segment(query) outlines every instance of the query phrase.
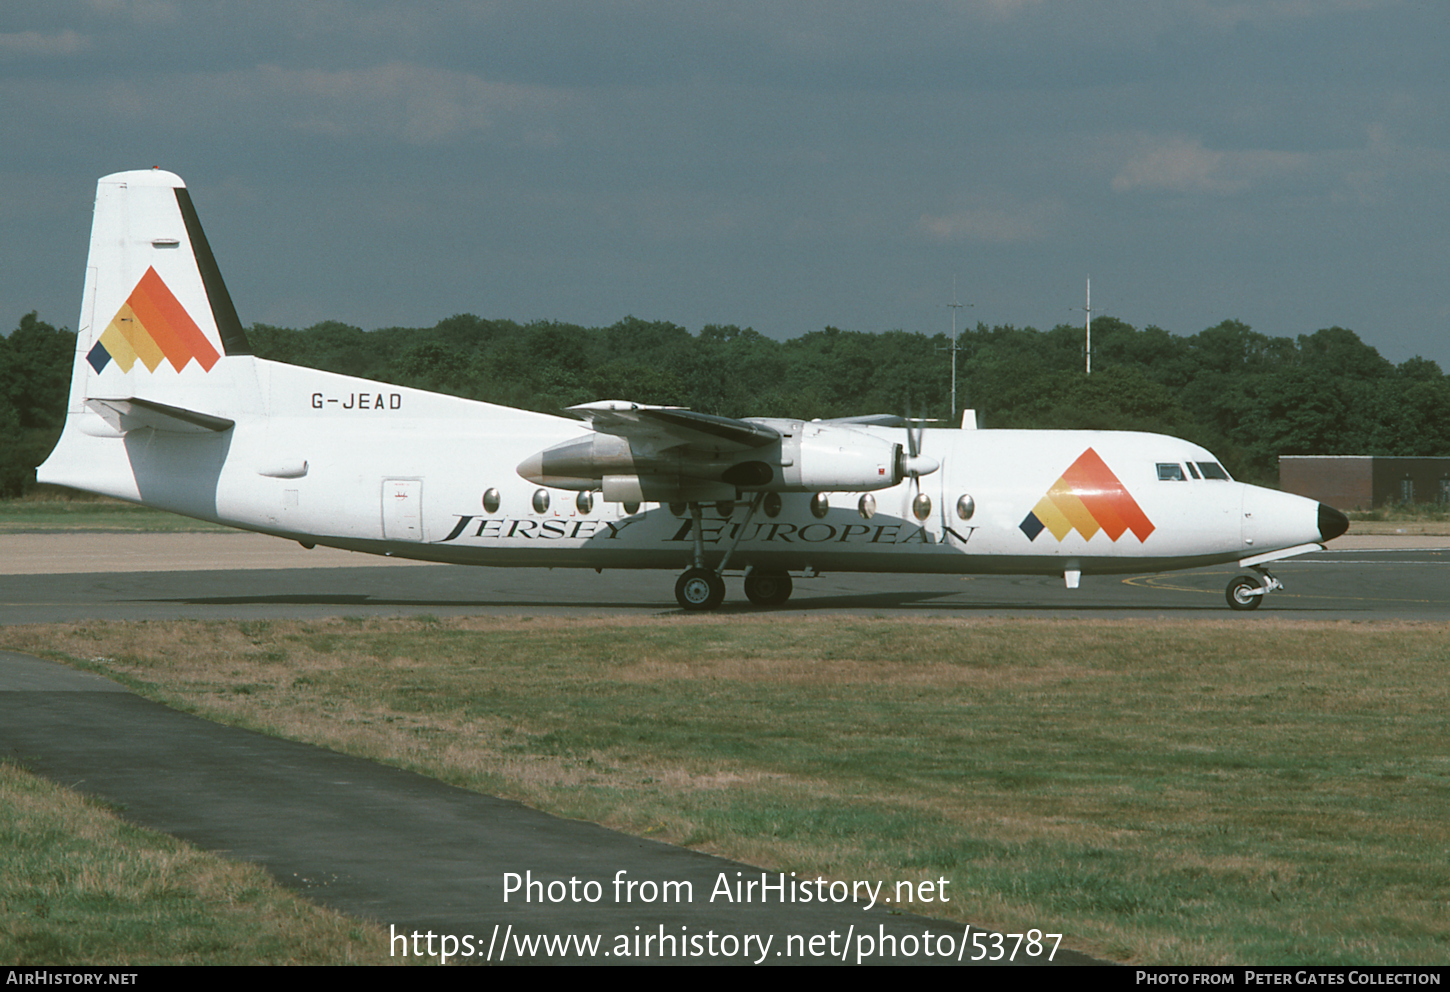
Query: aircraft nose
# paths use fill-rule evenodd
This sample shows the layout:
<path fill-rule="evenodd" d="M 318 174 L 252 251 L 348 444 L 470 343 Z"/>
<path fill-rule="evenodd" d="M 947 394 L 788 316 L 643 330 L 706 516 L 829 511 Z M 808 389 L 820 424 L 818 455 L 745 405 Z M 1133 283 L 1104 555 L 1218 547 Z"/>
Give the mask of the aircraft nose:
<path fill-rule="evenodd" d="M 1321 502 L 1318 507 L 1318 527 L 1322 541 L 1329 541 L 1346 533 L 1349 528 L 1349 520 L 1343 513 Z"/>

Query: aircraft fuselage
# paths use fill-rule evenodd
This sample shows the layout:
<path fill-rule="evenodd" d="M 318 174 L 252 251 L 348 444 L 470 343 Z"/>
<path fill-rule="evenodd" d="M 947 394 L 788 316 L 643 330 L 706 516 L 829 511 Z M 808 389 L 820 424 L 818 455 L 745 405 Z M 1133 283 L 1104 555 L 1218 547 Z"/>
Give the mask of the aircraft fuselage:
<path fill-rule="evenodd" d="M 694 556 L 689 514 L 682 504 L 644 503 L 633 511 L 593 494 L 540 486 L 520 477 L 513 467 L 536 451 L 591 433 L 576 421 L 249 358 L 224 358 L 239 378 L 255 376 L 263 408 L 237 417 L 231 431 L 181 434 L 142 428 L 121 437 L 90 410 L 72 413 L 74 436 L 43 469 L 42 478 L 216 522 L 326 546 L 443 562 L 520 567 L 677 568 Z M 863 515 L 860 492 L 828 492 L 824 512 L 809 493 L 783 493 L 749 517 L 749 496 L 704 504 L 701 537 L 709 560 L 737 541 L 732 566 L 788 570 L 1030 574 L 1146 572 L 1230 561 L 1322 540 L 1315 501 L 1224 479 L 1204 478 L 1197 465 L 1217 463 L 1206 449 L 1175 437 L 1131 432 L 926 430 L 922 446 L 942 467 L 919 481 L 932 506 L 923 519 L 911 509 L 918 484 L 910 479 L 870 494 L 876 512 Z M 857 429 L 899 443 L 905 430 L 865 426 Z M 1094 472 L 1063 479 L 1091 451 Z M 498 495 L 495 509 L 484 501 L 490 489 Z"/>

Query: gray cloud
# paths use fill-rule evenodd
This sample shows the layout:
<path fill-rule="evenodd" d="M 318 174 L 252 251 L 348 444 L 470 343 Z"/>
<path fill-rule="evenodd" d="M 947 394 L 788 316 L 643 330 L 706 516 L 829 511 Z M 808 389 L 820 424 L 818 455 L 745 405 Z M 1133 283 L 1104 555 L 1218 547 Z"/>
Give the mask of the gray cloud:
<path fill-rule="evenodd" d="M 64 29 L 50 33 L 36 31 L 26 31 L 11 33 L 0 33 L 0 56 L 28 56 L 37 57 L 74 55 L 90 47 L 90 39 L 70 29 Z"/>
<path fill-rule="evenodd" d="M 296 324 L 330 317 L 369 326 L 429 323 L 453 311 L 608 323 L 629 312 L 686 323 L 740 322 L 781 337 L 823 326 L 941 330 L 953 274 L 981 320 L 1046 326 L 1069 319 L 1088 271 L 1116 317 L 1190 333 L 1232 316 L 1273 334 L 1303 334 L 1332 323 L 1353 327 L 1395 361 L 1420 351 L 1450 367 L 1443 271 L 1450 217 L 1450 67 L 1439 8 L 1394 0 L 1141 0 L 1083 4 L 1046 0 L 681 4 L 584 0 L 469 2 L 166 3 L 161 0 L 10 0 L 0 24 L 0 125 L 19 153 L 0 193 L 0 219 L 27 232 L 0 249 L 0 300 L 67 324 L 77 302 L 93 180 L 118 169 L 162 164 L 187 178 L 247 319 Z"/>

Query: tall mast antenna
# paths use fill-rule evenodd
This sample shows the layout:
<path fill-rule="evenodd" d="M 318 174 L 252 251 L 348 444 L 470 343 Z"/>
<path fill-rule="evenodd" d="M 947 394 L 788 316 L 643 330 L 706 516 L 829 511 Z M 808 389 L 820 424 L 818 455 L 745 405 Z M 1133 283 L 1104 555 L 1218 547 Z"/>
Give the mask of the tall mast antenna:
<path fill-rule="evenodd" d="M 953 281 L 953 299 L 951 303 L 944 305 L 952 310 L 952 330 L 951 343 L 948 349 L 936 348 L 937 352 L 944 350 L 950 350 L 952 354 L 951 377 L 951 409 L 948 422 L 956 422 L 958 416 L 957 412 L 956 389 L 957 382 L 956 359 L 957 352 L 963 350 L 958 346 L 956 321 L 957 310 L 967 307 L 971 307 L 975 304 L 961 304 L 957 300 L 954 276 Z"/>
<path fill-rule="evenodd" d="M 1089 276 L 1086 283 L 1086 305 L 1083 309 L 1086 315 L 1085 324 L 1085 371 L 1089 376 L 1091 372 L 1091 324 L 1093 309 L 1091 305 L 1091 282 Z M 1069 308 L 1075 310 L 1079 308 Z"/>

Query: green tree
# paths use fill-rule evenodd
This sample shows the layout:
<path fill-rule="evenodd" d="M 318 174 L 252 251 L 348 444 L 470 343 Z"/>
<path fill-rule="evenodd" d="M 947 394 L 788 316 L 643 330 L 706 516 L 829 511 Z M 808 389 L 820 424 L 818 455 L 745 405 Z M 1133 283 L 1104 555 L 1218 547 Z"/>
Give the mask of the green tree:
<path fill-rule="evenodd" d="M 63 425 L 76 344 L 75 334 L 39 320 L 34 310 L 21 318 L 16 329 L 0 341 L 0 495 L 15 496 L 34 485 L 34 469 L 55 445 Z"/>

